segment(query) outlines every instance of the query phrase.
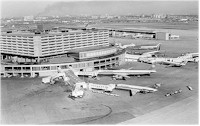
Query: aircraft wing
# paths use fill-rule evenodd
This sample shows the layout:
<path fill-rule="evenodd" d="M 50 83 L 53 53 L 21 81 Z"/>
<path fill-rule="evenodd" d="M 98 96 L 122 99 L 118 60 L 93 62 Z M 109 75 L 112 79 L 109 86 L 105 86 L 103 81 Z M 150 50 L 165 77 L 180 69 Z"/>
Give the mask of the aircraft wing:
<path fill-rule="evenodd" d="M 145 92 L 154 92 L 158 90 L 153 88 L 140 86 L 133 85 L 121 84 L 117 84 L 116 87 L 116 89 L 129 90 L 130 92 L 130 94 L 131 96 L 136 94 L 138 92 L 142 92 L 140 91 Z"/>
<path fill-rule="evenodd" d="M 167 65 L 167 67 L 173 67 L 174 65 L 175 64 L 171 64 Z"/>
<path fill-rule="evenodd" d="M 119 73 L 115 73 L 115 75 L 121 76 L 126 78 L 130 78 L 127 74 Z"/>
<path fill-rule="evenodd" d="M 134 88 L 123 86 L 119 85 L 121 86 L 116 86 L 116 89 L 129 90 L 134 90 L 136 93 L 136 91 L 139 92 L 140 90 L 141 89 Z"/>
<path fill-rule="evenodd" d="M 179 66 L 183 66 L 179 63 L 167 62 L 163 62 L 166 64 L 168 64 L 167 67 Z"/>
<path fill-rule="evenodd" d="M 131 89 L 130 92 L 130 96 L 132 96 L 136 94 L 137 94 L 137 92 L 141 91 L 136 89 Z"/>
<path fill-rule="evenodd" d="M 144 53 L 142 54 L 144 55 L 152 54 L 150 55 L 158 53 L 161 51 L 153 51 Z"/>

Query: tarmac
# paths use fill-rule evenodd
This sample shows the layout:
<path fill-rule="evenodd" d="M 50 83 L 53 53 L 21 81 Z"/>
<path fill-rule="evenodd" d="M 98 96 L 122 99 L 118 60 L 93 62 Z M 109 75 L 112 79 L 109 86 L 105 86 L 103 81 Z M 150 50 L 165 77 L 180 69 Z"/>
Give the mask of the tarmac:
<path fill-rule="evenodd" d="M 185 99 L 170 105 L 154 111 L 147 114 L 145 114 L 136 118 L 120 123 L 119 123 L 120 125 L 135 124 L 143 124 L 159 125 L 164 124 L 168 125 L 177 124 L 175 125 L 184 124 L 193 124 L 193 125 L 197 124 L 198 120 L 198 118 L 194 115 L 198 115 L 198 109 L 195 111 L 194 112 L 194 108 L 198 108 L 198 99 L 194 96 L 192 96 L 190 97 Z"/>
<path fill-rule="evenodd" d="M 23 79 L 19 78 L 2 78 L 1 83 L 1 123 L 4 124 L 198 124 L 198 91 L 199 93 L 198 84 L 198 63 L 189 63 L 185 66 L 181 67 L 166 67 L 162 65 L 156 65 L 156 73 L 151 74 L 151 76 L 143 76 L 139 78 L 135 76 L 133 76 L 125 81 L 123 80 L 112 80 L 111 77 L 100 76 L 100 80 L 94 80 L 83 77 L 84 81 L 101 84 L 122 83 L 133 85 L 146 86 L 152 87 L 156 83 L 162 83 L 160 89 L 159 87 L 157 92 L 145 94 L 137 94 L 131 97 L 129 95 L 129 91 L 118 90 L 114 90 L 113 93 L 118 94 L 120 97 L 110 96 L 103 94 L 94 93 L 91 91 L 86 91 L 83 98 L 73 100 L 73 99 L 68 98 L 69 92 L 67 91 L 68 87 L 62 85 L 62 82 L 58 82 L 54 85 L 49 85 L 41 84 L 42 78 L 36 78 L 32 79 L 26 78 Z M 180 40 L 168 41 L 158 41 L 150 40 L 146 41 L 138 40 L 127 40 L 127 43 L 134 42 L 137 44 L 141 41 L 143 42 L 140 44 L 162 43 L 161 50 L 166 50 L 167 55 L 171 57 L 176 57 L 182 53 L 189 52 L 198 52 L 198 48 L 197 31 L 191 30 L 173 30 L 181 36 Z M 151 65 L 142 63 L 132 62 L 127 62 L 118 68 L 128 68 L 133 67 L 133 69 L 149 69 Z M 165 94 L 179 89 L 183 90 L 181 93 L 166 97 Z M 194 90 L 190 91 L 186 86 L 190 85 Z M 119 39 L 119 41 L 123 40 L 125 43 L 126 39 Z"/>

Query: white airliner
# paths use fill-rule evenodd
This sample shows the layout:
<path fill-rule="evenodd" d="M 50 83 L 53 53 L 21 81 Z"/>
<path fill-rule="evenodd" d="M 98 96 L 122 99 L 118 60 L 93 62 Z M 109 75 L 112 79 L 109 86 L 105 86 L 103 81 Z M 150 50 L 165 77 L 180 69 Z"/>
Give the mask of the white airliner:
<path fill-rule="evenodd" d="M 198 62 L 199 60 L 199 53 L 185 53 L 187 54 L 183 54 L 177 58 L 181 58 L 187 60 L 189 61 L 187 62 Z"/>
<path fill-rule="evenodd" d="M 166 58 L 160 57 L 142 57 L 137 60 L 140 62 L 152 64 L 161 63 L 164 61 L 165 61 Z"/>
<path fill-rule="evenodd" d="M 99 70 L 98 75 L 113 75 L 113 77 L 119 77 L 130 78 L 129 75 L 134 75 L 138 76 L 143 75 L 151 75 L 149 74 L 154 73 L 157 71 L 155 70 L 154 69 L 155 66 L 153 64 L 152 67 L 150 70 L 136 70 L 126 69 L 112 70 Z"/>
<path fill-rule="evenodd" d="M 141 62 L 153 64 L 161 64 L 170 66 L 174 67 L 178 67 L 183 66 L 187 64 L 188 60 L 184 58 L 178 58 L 180 57 L 176 58 L 167 58 L 157 57 L 155 58 L 140 58 L 139 61 Z"/>
<path fill-rule="evenodd" d="M 155 55 L 161 51 L 150 51 L 152 52 L 148 52 L 141 54 L 143 55 L 134 55 L 125 53 L 125 58 L 128 60 L 137 61 L 141 58 L 148 58 L 153 56 L 154 55 Z"/>
<path fill-rule="evenodd" d="M 136 45 L 132 43 L 131 44 L 123 45 L 120 43 L 116 43 L 115 45 L 120 47 L 120 48 L 124 49 L 128 47 L 134 47 Z"/>
<path fill-rule="evenodd" d="M 115 84 L 110 84 L 106 85 L 100 84 L 88 83 L 88 86 L 89 90 L 94 89 L 103 90 L 107 92 L 112 92 L 113 90 L 116 86 Z"/>
<path fill-rule="evenodd" d="M 155 68 L 155 65 L 151 65 L 153 66 L 148 70 L 135 70 L 127 69 L 111 70 L 96 70 L 87 72 L 77 71 L 72 68 L 68 68 L 71 69 L 73 71 L 76 76 L 82 75 L 83 76 L 97 77 L 99 75 L 113 75 L 114 78 L 130 78 L 129 75 L 134 75 L 138 76 L 143 75 L 151 75 L 149 74 L 154 73 L 157 71 L 153 68 Z"/>
<path fill-rule="evenodd" d="M 157 89 L 148 87 L 138 86 L 133 85 L 121 84 L 116 84 L 116 87 L 114 88 L 124 90 L 129 90 L 130 92 L 130 96 L 134 95 L 139 92 L 142 93 L 149 93 L 157 91 Z"/>
<path fill-rule="evenodd" d="M 157 52 L 159 49 L 160 51 L 161 43 L 160 43 L 156 45 L 137 45 L 133 47 L 133 49 L 138 50 L 155 50 L 156 48 Z"/>
<path fill-rule="evenodd" d="M 175 60 L 171 59 L 167 59 L 169 60 L 162 61 L 162 64 L 167 65 L 173 67 L 180 67 L 186 65 L 188 61 L 186 60 L 176 61 L 176 58 Z"/>

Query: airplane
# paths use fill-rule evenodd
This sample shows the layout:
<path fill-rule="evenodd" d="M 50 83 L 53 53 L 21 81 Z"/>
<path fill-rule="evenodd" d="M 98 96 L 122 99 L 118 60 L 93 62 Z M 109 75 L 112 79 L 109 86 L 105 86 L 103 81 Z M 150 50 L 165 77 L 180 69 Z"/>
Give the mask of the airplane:
<path fill-rule="evenodd" d="M 154 71 L 155 65 L 152 65 L 152 68 L 148 70 L 136 70 L 126 69 L 112 70 L 99 70 L 98 75 L 113 75 L 113 78 L 121 78 L 125 79 L 126 78 L 130 78 L 129 75 L 138 75 L 136 76 L 145 75 L 150 75 L 151 73 L 155 73 L 156 71 L 155 69 Z"/>
<path fill-rule="evenodd" d="M 166 58 L 160 57 L 141 57 L 137 60 L 140 62 L 151 64 L 162 63 L 164 61 L 165 61 Z"/>
<path fill-rule="evenodd" d="M 167 59 L 169 60 L 162 61 L 161 64 L 168 65 L 168 67 L 180 67 L 186 65 L 188 61 L 186 60 L 179 61 L 175 61 L 172 59 Z"/>
<path fill-rule="evenodd" d="M 187 62 L 198 62 L 199 60 L 199 53 L 185 53 L 187 54 L 183 54 L 177 58 L 181 58 L 187 60 L 189 61 Z"/>
<path fill-rule="evenodd" d="M 138 76 L 143 75 L 151 75 L 149 74 L 154 73 L 157 71 L 153 69 L 156 67 L 153 64 L 152 67 L 148 70 L 131 70 L 130 68 L 128 69 L 112 70 L 97 70 L 85 72 L 74 70 L 73 68 L 69 67 L 69 69 L 71 69 L 74 73 L 77 76 L 81 76 L 79 75 L 83 76 L 96 77 L 99 75 L 113 75 L 113 79 L 121 79 L 125 80 L 125 78 L 131 78 L 127 75 L 134 75 Z"/>
<path fill-rule="evenodd" d="M 161 44 L 160 42 L 159 44 L 155 45 L 137 45 L 132 48 L 134 50 L 158 50 L 156 51 L 160 50 Z"/>
<path fill-rule="evenodd" d="M 41 79 L 43 83 L 48 83 L 55 84 L 56 81 L 60 79 L 62 79 L 65 83 L 67 85 L 72 85 L 74 87 L 70 95 L 70 97 L 76 98 L 80 97 L 81 99 L 84 95 L 84 89 L 89 89 L 89 90 L 93 89 L 97 89 L 111 92 L 112 90 L 116 88 L 116 86 L 121 87 L 124 85 L 112 84 L 104 85 L 91 83 L 87 83 L 79 78 L 79 77 L 75 75 L 73 71 L 71 69 L 63 70 L 59 68 L 58 69 L 58 73 L 54 75 L 49 76 Z M 129 87 L 125 85 L 123 86 L 127 88 L 127 91 L 129 88 L 132 92 L 133 90 L 136 91 L 136 89 L 138 93 L 138 91 L 153 92 L 158 90 L 156 89 L 154 89 L 145 87 L 137 86 L 133 87 Z"/>
<path fill-rule="evenodd" d="M 169 65 L 167 66 L 169 67 L 179 67 L 183 66 L 187 64 L 188 60 L 187 60 L 183 58 L 166 58 L 160 57 L 157 57 L 153 58 L 140 58 L 138 61 L 146 63 L 155 64 Z"/>
<path fill-rule="evenodd" d="M 123 45 L 120 43 L 115 43 L 115 45 L 120 47 L 120 48 L 124 49 L 128 47 L 134 47 L 136 45 L 132 43 L 131 44 Z"/>
<path fill-rule="evenodd" d="M 116 86 L 115 84 L 107 84 L 109 85 L 98 84 L 88 83 L 88 86 L 89 90 L 96 89 L 100 90 L 104 90 L 106 92 L 112 92 L 113 90 Z"/>
<path fill-rule="evenodd" d="M 132 60 L 133 61 L 137 61 L 142 58 L 148 58 L 153 56 L 160 52 L 161 51 L 150 51 L 152 52 L 148 52 L 141 54 L 143 55 L 134 55 L 126 53 L 125 54 L 125 58 L 128 59 Z"/>
<path fill-rule="evenodd" d="M 125 90 L 129 90 L 130 92 L 130 96 L 132 96 L 136 94 L 137 93 L 151 93 L 157 91 L 157 89 L 148 87 L 138 86 L 133 85 L 121 84 L 116 84 L 116 89 Z"/>

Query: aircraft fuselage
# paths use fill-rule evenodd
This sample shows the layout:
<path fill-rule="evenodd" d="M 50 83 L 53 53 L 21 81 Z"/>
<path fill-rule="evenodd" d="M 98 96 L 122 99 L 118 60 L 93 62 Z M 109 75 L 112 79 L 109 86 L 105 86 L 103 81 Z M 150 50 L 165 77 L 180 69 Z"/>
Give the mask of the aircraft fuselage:
<path fill-rule="evenodd" d="M 112 75 L 115 74 L 113 75 L 117 74 L 115 75 L 119 74 L 134 75 L 144 75 L 156 72 L 155 70 L 103 70 L 99 72 L 99 74 L 106 75 Z"/>

